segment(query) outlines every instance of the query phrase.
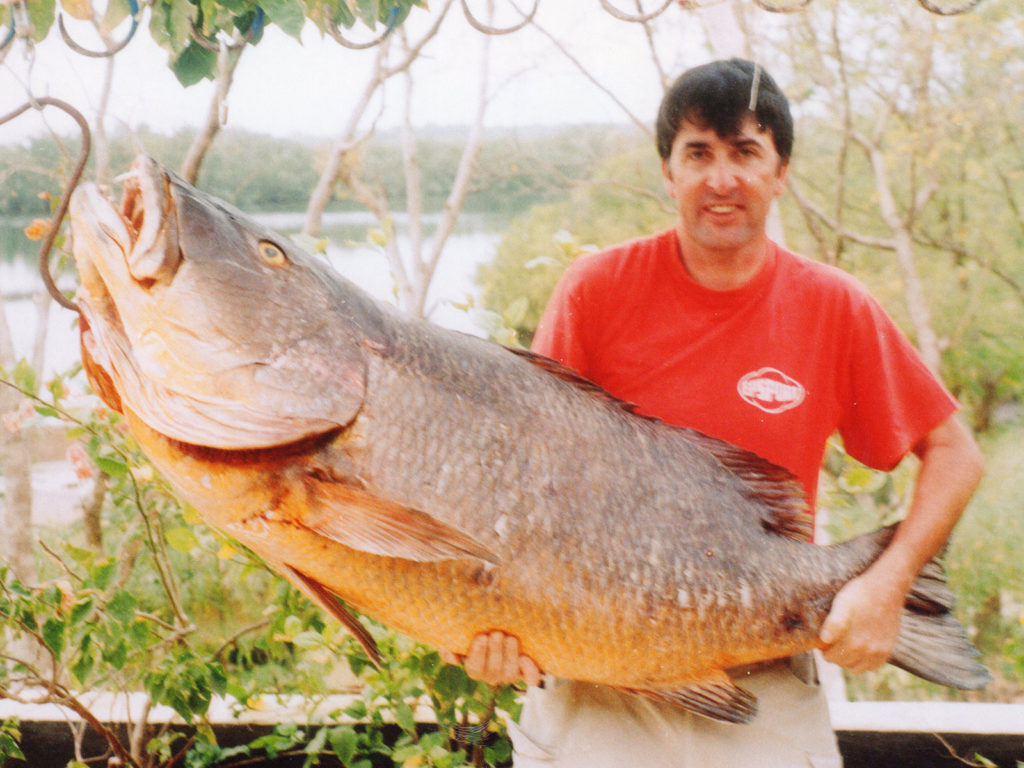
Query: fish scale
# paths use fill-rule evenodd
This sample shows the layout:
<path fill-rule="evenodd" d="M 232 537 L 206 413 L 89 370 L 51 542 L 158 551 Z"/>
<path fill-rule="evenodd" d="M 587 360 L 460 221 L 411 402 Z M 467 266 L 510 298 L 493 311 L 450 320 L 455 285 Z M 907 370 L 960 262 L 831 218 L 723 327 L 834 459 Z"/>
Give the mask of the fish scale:
<path fill-rule="evenodd" d="M 420 641 L 463 654 L 481 632 L 499 630 L 518 637 L 522 650 L 552 675 L 620 687 L 721 721 L 746 722 L 756 714 L 756 700 L 728 677 L 726 667 L 776 659 L 816 647 L 818 630 L 840 586 L 866 569 L 889 542 L 892 528 L 827 548 L 807 543 L 800 488 L 789 473 L 731 445 L 647 418 L 551 361 L 411 319 L 379 303 L 287 241 L 143 157 L 134 162 L 123 209 L 147 232 L 167 231 L 166 240 L 139 243 L 95 186 L 80 187 L 71 202 L 73 248 L 81 279 L 83 363 L 92 384 L 112 408 L 123 412 L 142 449 L 180 494 L 212 525 L 234 536 L 354 632 L 373 660 L 380 655 L 365 628 L 342 603 Z M 955 620 L 940 570 L 928 567 L 908 604 L 893 663 L 947 685 L 976 689 L 989 679 Z M 129 264 L 144 264 L 145 280 L 134 281 Z M 175 216 L 177 228 L 160 229 L 167 215 Z"/>

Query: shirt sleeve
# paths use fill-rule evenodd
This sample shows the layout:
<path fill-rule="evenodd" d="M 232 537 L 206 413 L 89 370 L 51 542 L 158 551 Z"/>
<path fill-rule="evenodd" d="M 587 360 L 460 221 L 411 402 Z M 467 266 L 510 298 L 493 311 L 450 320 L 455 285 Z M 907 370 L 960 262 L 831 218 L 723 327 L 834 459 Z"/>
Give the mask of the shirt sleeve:
<path fill-rule="evenodd" d="M 865 295 L 860 297 L 852 314 L 848 380 L 850 389 L 839 428 L 847 452 L 857 460 L 876 469 L 890 471 L 930 431 L 944 422 L 959 409 L 957 402 L 934 374 L 927 367 L 909 341 L 872 297 Z"/>
<path fill-rule="evenodd" d="M 589 375 L 585 335 L 582 325 L 587 313 L 582 306 L 583 301 L 579 275 L 574 263 L 563 275 L 557 284 L 542 316 L 531 345 L 532 351 L 555 360 L 584 376 Z"/>

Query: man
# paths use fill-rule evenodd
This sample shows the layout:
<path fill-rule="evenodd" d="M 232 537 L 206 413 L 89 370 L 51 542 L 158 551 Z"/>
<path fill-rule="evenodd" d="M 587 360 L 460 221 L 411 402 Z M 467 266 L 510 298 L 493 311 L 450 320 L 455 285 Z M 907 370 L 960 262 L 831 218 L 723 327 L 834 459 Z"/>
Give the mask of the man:
<path fill-rule="evenodd" d="M 791 470 L 802 481 L 812 510 L 826 439 L 838 430 L 850 455 L 876 468 L 890 470 L 911 450 L 922 460 L 911 504 L 890 546 L 865 573 L 847 584 L 838 594 L 819 637 L 826 658 L 856 672 L 881 667 L 895 644 L 903 601 L 918 572 L 942 547 L 980 480 L 983 460 L 973 439 L 954 417 L 957 404 L 923 364 L 894 324 L 858 283 L 840 271 L 785 251 L 767 238 L 766 223 L 773 200 L 784 191 L 793 138 L 788 102 L 771 77 L 752 63 L 735 59 L 689 69 L 667 92 L 658 115 L 657 138 L 666 190 L 676 203 L 678 220 L 672 229 L 577 260 L 560 281 L 537 331 L 533 350 L 559 360 L 649 414 L 727 440 Z M 759 716 L 745 727 L 721 724 L 599 686 L 551 680 L 544 689 L 530 687 L 520 725 L 511 725 L 516 766 L 833 766 L 841 764 L 822 695 L 811 674 L 798 678 L 795 664 L 781 662 L 733 672 L 760 699 Z M 533 661 L 519 654 L 517 639 L 497 632 L 476 638 L 464 663 L 470 675 L 496 683 L 524 679 L 535 687 L 542 675 Z"/>

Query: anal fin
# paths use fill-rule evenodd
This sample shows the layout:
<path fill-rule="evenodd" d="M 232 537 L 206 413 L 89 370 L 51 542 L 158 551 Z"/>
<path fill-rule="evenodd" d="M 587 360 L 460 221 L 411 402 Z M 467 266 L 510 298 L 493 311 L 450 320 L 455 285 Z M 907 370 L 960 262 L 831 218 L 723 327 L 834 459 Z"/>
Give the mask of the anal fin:
<path fill-rule="evenodd" d="M 753 694 L 737 685 L 723 671 L 715 670 L 703 678 L 671 688 L 628 688 L 630 692 L 644 696 L 653 700 L 675 706 L 717 721 L 741 724 L 750 722 L 757 714 L 757 699 Z"/>
<path fill-rule="evenodd" d="M 340 604 L 336 595 L 319 582 L 304 574 L 288 564 L 284 564 L 287 574 L 296 585 L 305 593 L 326 610 L 347 628 L 360 644 L 373 664 L 379 668 L 382 662 L 382 657 L 375 641 L 363 624 Z"/>

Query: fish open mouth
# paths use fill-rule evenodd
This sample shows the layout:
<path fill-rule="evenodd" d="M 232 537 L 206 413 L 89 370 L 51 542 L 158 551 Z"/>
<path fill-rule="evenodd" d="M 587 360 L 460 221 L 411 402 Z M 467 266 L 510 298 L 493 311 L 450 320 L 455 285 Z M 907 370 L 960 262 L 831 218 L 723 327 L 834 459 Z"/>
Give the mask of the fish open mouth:
<path fill-rule="evenodd" d="M 351 352 L 352 372 L 343 366 L 350 360 L 330 347 L 333 337 L 301 313 L 288 329 L 295 343 L 278 340 L 281 312 L 270 323 L 258 297 L 271 285 L 284 285 L 291 291 L 275 307 L 298 307 L 302 286 L 292 289 L 293 283 L 271 282 L 278 273 L 251 268 L 266 229 L 181 180 L 147 156 L 141 156 L 125 176 L 119 205 L 94 184 L 83 184 L 72 196 L 70 208 L 74 256 L 80 277 L 78 297 L 83 365 L 92 386 L 108 406 L 122 413 L 127 408 L 158 434 L 185 443 L 229 450 L 267 448 L 331 431 L 349 420 L 362 395 L 360 349 Z M 351 393 L 323 394 L 310 374 L 310 358 L 324 361 L 320 367 L 339 380 L 350 374 L 355 382 Z M 344 399 L 341 417 L 329 411 Z"/>
<path fill-rule="evenodd" d="M 77 299 L 80 310 L 80 337 L 83 365 L 93 388 L 110 408 L 121 411 L 128 379 L 140 384 L 144 380 L 134 353 L 131 334 L 123 314 L 130 304 L 146 300 L 145 294 L 168 265 L 177 265 L 178 258 L 176 238 L 170 239 L 165 235 L 176 228 L 167 221 L 174 216 L 167 176 L 151 158 L 141 156 L 134 161 L 130 171 L 117 179 L 123 186 L 120 205 L 95 184 L 84 184 L 73 195 L 70 206 L 73 252 L 80 279 Z M 169 246 L 175 250 L 170 256 L 165 251 Z"/>

